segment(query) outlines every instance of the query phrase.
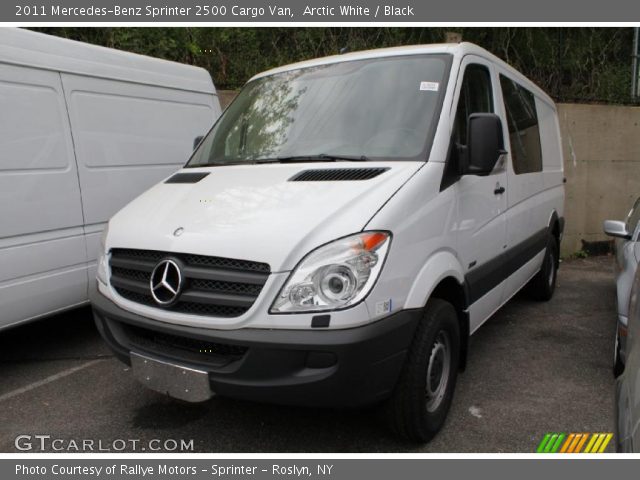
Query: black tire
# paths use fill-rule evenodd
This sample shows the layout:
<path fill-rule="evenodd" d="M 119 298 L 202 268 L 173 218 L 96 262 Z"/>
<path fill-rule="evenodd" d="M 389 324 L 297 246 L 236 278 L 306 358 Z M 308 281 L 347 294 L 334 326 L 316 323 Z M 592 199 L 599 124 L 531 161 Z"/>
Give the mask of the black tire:
<path fill-rule="evenodd" d="M 414 442 L 426 443 L 433 438 L 443 425 L 450 407 L 457 377 L 460 352 L 460 330 L 456 311 L 450 303 L 440 299 L 430 299 L 425 308 L 423 316 L 418 326 L 407 355 L 406 361 L 392 395 L 385 406 L 387 419 L 391 427 L 399 436 Z M 431 365 L 431 396 L 428 391 L 427 376 Z"/>
<path fill-rule="evenodd" d="M 623 373 L 625 366 L 622 360 L 620 350 L 619 335 L 616 331 L 616 338 L 614 346 L 614 353 L 613 372 L 614 378 L 619 377 Z"/>
<path fill-rule="evenodd" d="M 530 298 L 540 301 L 549 301 L 552 297 L 555 289 L 557 278 L 557 272 L 559 264 L 558 247 L 557 240 L 553 235 L 549 235 L 541 269 L 530 281 L 527 286 L 526 290 Z"/>

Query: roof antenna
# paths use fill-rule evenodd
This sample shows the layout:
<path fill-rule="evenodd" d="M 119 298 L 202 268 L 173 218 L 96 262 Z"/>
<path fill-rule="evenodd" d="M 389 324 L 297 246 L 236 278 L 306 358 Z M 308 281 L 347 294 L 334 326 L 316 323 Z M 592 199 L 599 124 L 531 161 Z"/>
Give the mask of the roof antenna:
<path fill-rule="evenodd" d="M 341 55 L 349 52 L 349 48 L 348 46 L 344 46 L 346 47 L 342 47 L 339 51 L 340 56 Z"/>

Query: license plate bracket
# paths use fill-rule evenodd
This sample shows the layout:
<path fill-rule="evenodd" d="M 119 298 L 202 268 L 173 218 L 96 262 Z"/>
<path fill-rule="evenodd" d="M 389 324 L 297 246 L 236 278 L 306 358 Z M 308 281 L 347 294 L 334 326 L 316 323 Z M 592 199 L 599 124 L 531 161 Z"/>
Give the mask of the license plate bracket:
<path fill-rule="evenodd" d="M 211 398 L 215 394 L 211 389 L 207 372 L 189 367 L 179 365 L 149 357 L 131 351 L 130 355 L 132 370 L 135 378 L 152 390 L 163 393 L 175 398 L 190 402 L 202 402 Z"/>

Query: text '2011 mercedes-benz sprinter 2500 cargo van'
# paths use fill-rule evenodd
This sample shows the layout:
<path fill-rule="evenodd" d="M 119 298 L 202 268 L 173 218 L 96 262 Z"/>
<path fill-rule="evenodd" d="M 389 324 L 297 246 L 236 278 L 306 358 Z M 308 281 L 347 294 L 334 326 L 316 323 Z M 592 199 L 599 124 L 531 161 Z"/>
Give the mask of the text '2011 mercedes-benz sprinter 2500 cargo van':
<path fill-rule="evenodd" d="M 553 295 L 563 223 L 563 162 L 556 109 L 551 99 L 518 72 L 479 47 L 464 43 L 386 49 L 318 59 L 276 69 L 253 77 L 207 135 L 183 169 L 135 200 L 112 218 L 102 243 L 94 310 L 99 331 L 121 359 L 132 366 L 133 374 L 149 387 L 181 399 L 201 402 L 216 394 L 243 399 L 313 406 L 357 406 L 385 403 L 396 431 L 415 441 L 427 441 L 441 428 L 451 402 L 458 370 L 464 367 L 469 336 L 526 284 L 532 296 L 545 301 Z"/>

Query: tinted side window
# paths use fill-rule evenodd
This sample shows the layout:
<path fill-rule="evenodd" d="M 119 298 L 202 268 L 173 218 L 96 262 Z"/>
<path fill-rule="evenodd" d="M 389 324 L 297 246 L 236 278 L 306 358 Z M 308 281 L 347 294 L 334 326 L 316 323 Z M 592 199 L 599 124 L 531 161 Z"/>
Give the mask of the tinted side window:
<path fill-rule="evenodd" d="M 468 118 L 473 113 L 494 113 L 490 73 L 486 67 L 478 64 L 471 64 L 466 67 L 461 88 L 455 119 L 451 145 L 441 186 L 442 190 L 454 183 L 459 176 L 460 168 L 460 161 L 466 146 Z"/>
<path fill-rule="evenodd" d="M 490 75 L 487 68 L 481 65 L 472 64 L 468 66 L 465 71 L 455 118 L 454 139 L 460 145 L 466 145 L 467 141 L 467 131 L 468 117 L 473 113 L 494 113 Z"/>
<path fill-rule="evenodd" d="M 534 95 L 529 91 L 508 78 L 501 75 L 500 81 L 505 104 L 510 141 L 513 167 L 516 174 L 522 174 L 542 171 L 542 159 L 539 126 Z"/>

